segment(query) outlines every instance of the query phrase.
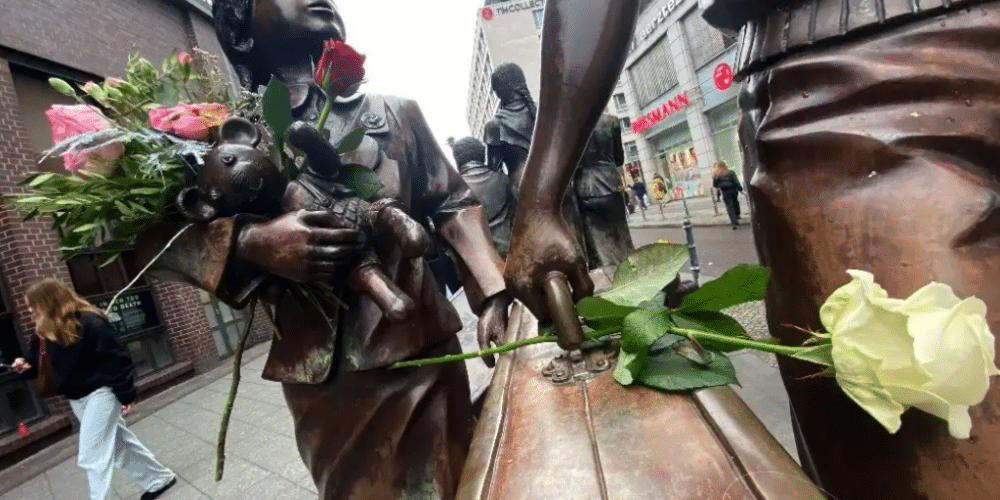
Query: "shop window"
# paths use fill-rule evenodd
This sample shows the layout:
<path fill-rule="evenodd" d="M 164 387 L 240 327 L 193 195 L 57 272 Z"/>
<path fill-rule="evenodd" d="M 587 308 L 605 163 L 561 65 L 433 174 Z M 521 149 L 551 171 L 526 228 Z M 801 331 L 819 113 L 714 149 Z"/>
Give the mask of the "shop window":
<path fill-rule="evenodd" d="M 107 316 L 118 331 L 122 343 L 126 345 L 135 364 L 138 376 L 145 375 L 174 363 L 175 359 L 167 338 L 157 303 L 151 286 L 144 276 L 137 284 L 121 295 Z M 85 252 L 70 259 L 67 263 L 75 291 L 99 308 L 106 309 L 114 295 L 135 278 L 139 270 L 133 251 L 123 252 L 122 257 L 103 267 L 99 267 L 99 255 Z"/>
<path fill-rule="evenodd" d="M 682 23 L 693 62 L 695 68 L 699 68 L 716 58 L 729 47 L 735 43 L 735 37 L 726 35 L 711 26 L 703 19 L 700 11 L 695 11 L 683 18 Z"/>
<path fill-rule="evenodd" d="M 645 54 L 629 67 L 628 71 L 635 90 L 635 97 L 640 106 L 646 106 L 665 94 L 678 83 L 667 36 L 663 36 Z"/>
<path fill-rule="evenodd" d="M 16 431 L 19 423 L 27 422 L 43 416 L 43 408 L 40 400 L 30 383 L 11 371 L 0 368 L 0 436 Z M 0 282 L 0 350 L 5 358 L 12 360 L 18 357 L 27 357 L 25 350 L 22 345 L 12 307 L 13 301 L 8 297 Z"/>
<path fill-rule="evenodd" d="M 628 111 L 626 98 L 624 93 L 618 93 L 613 95 L 616 108 L 616 111 L 620 113 L 624 113 Z"/>
<path fill-rule="evenodd" d="M 231 308 L 204 291 L 199 290 L 201 300 L 210 329 L 214 341 L 220 358 L 227 357 L 233 354 L 238 345 L 239 339 L 247 324 L 247 320 L 243 312 Z"/>

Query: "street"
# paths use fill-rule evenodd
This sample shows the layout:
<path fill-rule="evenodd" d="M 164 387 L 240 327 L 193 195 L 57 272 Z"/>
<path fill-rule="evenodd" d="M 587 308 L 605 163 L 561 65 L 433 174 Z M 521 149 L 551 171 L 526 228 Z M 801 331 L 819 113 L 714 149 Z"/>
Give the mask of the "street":
<path fill-rule="evenodd" d="M 743 223 L 736 231 L 727 226 L 701 226 L 692 228 L 702 275 L 710 277 L 716 277 L 735 265 L 743 263 L 759 263 L 754 244 L 750 224 Z M 638 247 L 664 239 L 677 244 L 686 244 L 684 228 L 662 227 L 633 228 L 631 229 L 634 245 Z M 684 272 L 689 272 L 689 266 L 685 266 Z"/>

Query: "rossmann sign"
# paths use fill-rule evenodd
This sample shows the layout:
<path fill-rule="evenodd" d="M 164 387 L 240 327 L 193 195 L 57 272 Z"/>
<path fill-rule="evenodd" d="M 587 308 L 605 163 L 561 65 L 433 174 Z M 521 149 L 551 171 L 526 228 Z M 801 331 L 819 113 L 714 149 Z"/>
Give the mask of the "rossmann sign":
<path fill-rule="evenodd" d="M 517 12 L 526 11 L 532 11 L 544 8 L 545 0 L 524 0 L 517 2 L 511 2 L 499 5 L 488 6 L 482 9 L 482 17 L 488 21 L 495 17 Z"/>
<path fill-rule="evenodd" d="M 685 90 L 667 101 L 660 107 L 649 113 L 636 118 L 632 122 L 631 128 L 633 133 L 637 134 L 645 131 L 674 113 L 683 109 L 689 105 L 689 99 Z"/>

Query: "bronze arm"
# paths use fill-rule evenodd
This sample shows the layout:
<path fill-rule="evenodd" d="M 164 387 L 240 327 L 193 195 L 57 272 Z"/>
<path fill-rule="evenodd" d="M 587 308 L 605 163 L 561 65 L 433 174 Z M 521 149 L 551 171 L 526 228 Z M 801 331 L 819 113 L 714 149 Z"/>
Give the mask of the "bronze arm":
<path fill-rule="evenodd" d="M 505 277 L 511 291 L 542 320 L 549 316 L 542 294 L 543 284 L 547 275 L 554 271 L 565 274 L 573 287 L 574 298 L 578 299 L 593 292 L 593 285 L 586 271 L 586 260 L 574 243 L 560 215 L 560 204 L 592 132 L 604 110 L 626 58 L 628 44 L 637 16 L 638 0 L 548 0 L 542 38 L 543 68 L 537 121 L 527 163 L 524 169 Z"/>

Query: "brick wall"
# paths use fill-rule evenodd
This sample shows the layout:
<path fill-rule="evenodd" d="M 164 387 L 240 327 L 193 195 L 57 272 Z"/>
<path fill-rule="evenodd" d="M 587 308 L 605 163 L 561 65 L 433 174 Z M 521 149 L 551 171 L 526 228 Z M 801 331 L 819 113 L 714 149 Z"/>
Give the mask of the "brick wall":
<path fill-rule="evenodd" d="M 60 260 L 58 237 L 50 229 L 50 221 L 43 219 L 25 221 L 5 205 L 0 203 L 0 268 L 6 278 L 15 311 L 15 316 L 26 338 L 35 332 L 25 298 L 28 287 L 40 279 L 50 277 L 69 282 L 70 278 L 67 267 Z M 20 115 L 11 72 L 6 60 L 0 59 L 0 193 L 24 193 L 24 188 L 16 183 L 34 169 L 34 159 L 37 153 L 31 149 Z M 68 403 L 62 398 L 52 398 L 48 402 L 50 408 L 55 414 L 69 413 Z"/>
<path fill-rule="evenodd" d="M 148 59 L 157 63 L 175 49 L 184 49 L 189 47 L 184 27 L 186 12 L 172 2 L 164 0 L 53 0 L 44 1 L 0 0 L 0 45 L 12 49 L 96 75 L 121 75 L 128 54 L 137 49 Z"/>

